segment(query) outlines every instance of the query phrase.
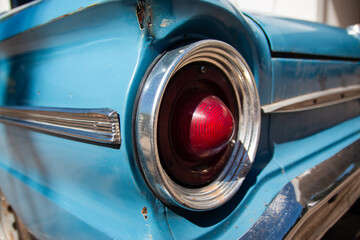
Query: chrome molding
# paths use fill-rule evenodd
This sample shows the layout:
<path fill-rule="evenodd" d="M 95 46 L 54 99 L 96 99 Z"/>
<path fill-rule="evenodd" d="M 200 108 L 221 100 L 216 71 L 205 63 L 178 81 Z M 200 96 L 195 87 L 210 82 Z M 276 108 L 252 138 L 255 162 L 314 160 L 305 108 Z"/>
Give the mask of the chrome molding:
<path fill-rule="evenodd" d="M 145 178 L 148 184 L 157 197 L 167 204 L 192 210 L 201 211 L 213 209 L 222 205 L 234 195 L 240 187 L 254 160 L 260 133 L 260 111 L 259 100 L 255 82 L 252 74 L 244 59 L 235 49 L 226 43 L 214 40 L 203 40 L 165 53 L 161 58 L 156 60 L 145 75 L 134 106 L 134 143 L 139 164 Z M 231 156 L 220 175 L 212 182 L 205 186 L 197 188 L 191 188 L 180 185 L 171 179 L 162 166 L 158 151 L 157 134 L 157 127 L 159 111 L 162 98 L 168 83 L 177 71 L 188 64 L 199 61 L 214 64 L 226 74 L 234 91 L 239 111 L 239 122 Z"/>
<path fill-rule="evenodd" d="M 262 106 L 263 113 L 277 113 L 292 112 L 308 110 L 332 105 L 353 100 L 360 98 L 360 85 L 355 85 L 353 86 L 343 87 L 326 90 L 312 93 L 288 99 L 284 100 L 271 104 Z"/>
<path fill-rule="evenodd" d="M 268 207 L 261 217 L 257 221 L 240 239 L 320 239 L 326 232 L 355 202 L 360 196 L 360 150 L 360 139 L 332 157 L 307 171 L 290 181 L 279 193 Z"/>
<path fill-rule="evenodd" d="M 24 127 L 30 130 L 35 130 L 47 133 L 56 134 L 61 136 L 96 142 L 106 144 L 115 144 L 119 145 L 121 142 L 119 118 L 117 113 L 113 110 L 105 108 L 101 109 L 82 109 L 60 108 L 23 107 L 0 107 L 0 122 Z"/>

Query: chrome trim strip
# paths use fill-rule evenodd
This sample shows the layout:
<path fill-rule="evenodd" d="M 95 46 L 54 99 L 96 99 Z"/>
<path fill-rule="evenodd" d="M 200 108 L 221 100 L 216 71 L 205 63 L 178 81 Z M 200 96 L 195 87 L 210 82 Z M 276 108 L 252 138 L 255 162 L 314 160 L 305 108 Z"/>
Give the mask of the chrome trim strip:
<path fill-rule="evenodd" d="M 343 87 L 326 90 L 312 93 L 288 99 L 271 104 L 262 106 L 263 113 L 277 113 L 292 112 L 308 110 L 332 105 L 353 100 L 360 98 L 360 85 L 352 85 L 354 86 Z"/>
<path fill-rule="evenodd" d="M 262 215 L 252 227 L 239 239 L 284 239 L 320 239 L 326 232 L 355 202 L 360 196 L 360 150 L 360 139 L 329 159 L 306 171 L 302 174 L 292 180 L 282 189 Z"/>
<path fill-rule="evenodd" d="M 82 109 L 60 108 L 25 107 L 0 107 L 0 122 L 24 127 L 30 130 L 35 130 L 67 137 L 107 144 L 115 144 L 119 145 L 121 142 L 119 118 L 115 110 L 105 108 L 97 109 Z"/>

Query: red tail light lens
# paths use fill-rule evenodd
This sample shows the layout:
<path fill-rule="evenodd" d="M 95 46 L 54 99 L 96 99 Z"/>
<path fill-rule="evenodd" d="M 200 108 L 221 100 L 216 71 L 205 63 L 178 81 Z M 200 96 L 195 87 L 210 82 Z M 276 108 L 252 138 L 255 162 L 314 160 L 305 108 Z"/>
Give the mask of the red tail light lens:
<path fill-rule="evenodd" d="M 177 129 L 172 132 L 176 132 L 179 138 L 179 142 L 183 144 L 185 149 L 189 155 L 193 155 L 200 158 L 209 157 L 214 155 L 223 149 L 232 137 L 234 130 L 234 120 L 230 111 L 227 107 L 218 97 L 211 95 L 200 99 L 192 97 L 188 102 L 184 104 L 182 109 L 177 112 L 181 113 L 177 115 L 175 119 L 176 123 L 172 125 Z"/>
<path fill-rule="evenodd" d="M 175 74 L 170 81 L 164 94 L 162 104 L 160 108 L 158 124 L 158 138 L 160 160 L 169 175 L 177 182 L 185 186 L 194 187 L 201 187 L 214 180 L 220 174 L 227 162 L 231 149 L 229 142 L 235 139 L 233 133 L 237 130 L 236 123 L 239 116 L 233 90 L 226 75 L 217 66 L 207 63 L 199 62 L 190 64 L 184 67 Z"/>

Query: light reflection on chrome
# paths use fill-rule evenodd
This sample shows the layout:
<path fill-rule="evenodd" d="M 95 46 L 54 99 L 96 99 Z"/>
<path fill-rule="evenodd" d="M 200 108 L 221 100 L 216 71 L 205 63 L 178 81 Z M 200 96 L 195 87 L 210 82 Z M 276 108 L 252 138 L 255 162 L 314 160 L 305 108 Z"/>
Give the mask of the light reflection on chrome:
<path fill-rule="evenodd" d="M 260 112 L 259 99 L 255 82 L 250 70 L 242 56 L 232 47 L 226 43 L 214 40 L 203 40 L 168 52 L 154 62 L 145 75 L 134 106 L 134 141 L 139 166 L 148 184 L 157 197 L 167 204 L 192 210 L 201 211 L 213 209 L 222 205 L 230 199 L 238 190 L 245 178 L 254 160 L 260 133 Z M 174 74 L 186 65 L 199 61 L 207 62 L 216 66 L 225 73 L 235 93 L 239 116 L 238 131 L 234 133 L 236 141 L 231 144 L 232 152 L 224 169 L 214 181 L 205 186 L 198 188 L 189 188 L 176 183 L 168 175 L 161 165 L 157 145 L 157 129 L 159 110 L 163 95 L 168 83 Z"/>
<path fill-rule="evenodd" d="M 105 144 L 120 145 L 121 141 L 119 117 L 115 110 L 105 108 L 97 109 L 83 109 L 61 108 L 24 107 L 0 107 L 0 122 L 20 126 L 32 130 L 40 131 L 46 133 L 55 134 L 59 136 L 67 137 L 101 143 Z"/>

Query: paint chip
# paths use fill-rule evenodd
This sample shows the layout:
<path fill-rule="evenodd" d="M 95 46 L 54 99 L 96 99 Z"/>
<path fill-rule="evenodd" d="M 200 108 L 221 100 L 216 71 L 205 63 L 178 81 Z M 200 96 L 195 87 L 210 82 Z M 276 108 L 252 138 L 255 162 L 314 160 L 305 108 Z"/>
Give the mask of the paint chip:
<path fill-rule="evenodd" d="M 170 25 L 173 21 L 169 19 L 163 19 L 160 25 L 162 27 L 166 27 Z"/>

